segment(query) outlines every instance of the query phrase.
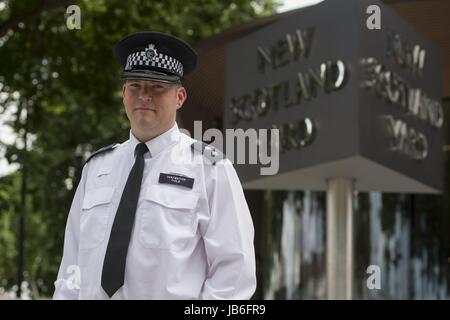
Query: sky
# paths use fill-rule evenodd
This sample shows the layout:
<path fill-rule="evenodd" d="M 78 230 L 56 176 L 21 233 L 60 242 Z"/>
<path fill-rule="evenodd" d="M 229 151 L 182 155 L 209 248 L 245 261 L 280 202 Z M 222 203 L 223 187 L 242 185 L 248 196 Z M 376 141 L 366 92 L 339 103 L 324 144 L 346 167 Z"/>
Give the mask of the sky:
<path fill-rule="evenodd" d="M 319 3 L 324 0 L 284 0 L 282 6 L 278 10 L 279 13 L 299 8 Z M 4 114 L 0 116 L 0 141 L 10 144 L 14 142 L 15 137 L 10 127 L 4 125 L 5 120 L 11 116 Z M 9 165 L 4 157 L 4 150 L 0 147 L 0 176 L 5 175 L 13 171 L 17 170 L 18 166 L 17 165 L 11 166 Z M 2 10 L 3 1 L 0 1 L 0 10 Z"/>
<path fill-rule="evenodd" d="M 283 12 L 311 5 L 316 4 L 323 1 L 324 0 L 285 0 L 281 2 L 283 2 L 283 5 L 279 8 L 278 12 Z"/>

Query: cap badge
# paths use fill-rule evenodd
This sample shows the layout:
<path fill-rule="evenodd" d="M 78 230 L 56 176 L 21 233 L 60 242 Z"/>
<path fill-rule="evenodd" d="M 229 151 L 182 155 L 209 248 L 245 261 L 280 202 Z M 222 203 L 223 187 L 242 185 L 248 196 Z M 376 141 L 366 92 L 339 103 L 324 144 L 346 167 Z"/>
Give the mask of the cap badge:
<path fill-rule="evenodd" d="M 149 44 L 149 45 L 145 50 L 145 57 L 150 61 L 154 59 L 156 57 L 157 53 L 156 49 L 153 47 L 155 47 L 154 44 Z"/>

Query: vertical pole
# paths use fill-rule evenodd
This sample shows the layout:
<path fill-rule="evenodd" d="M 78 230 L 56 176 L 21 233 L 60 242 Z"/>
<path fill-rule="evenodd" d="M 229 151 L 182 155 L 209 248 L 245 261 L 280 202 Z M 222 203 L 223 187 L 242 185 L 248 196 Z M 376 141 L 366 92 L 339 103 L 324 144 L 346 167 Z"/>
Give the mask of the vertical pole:
<path fill-rule="evenodd" d="M 332 178 L 327 181 L 327 251 L 326 255 L 327 271 L 327 295 L 328 299 L 336 299 L 340 300 L 347 299 L 352 299 L 353 261 L 353 199 L 354 181 L 350 178 Z"/>
<path fill-rule="evenodd" d="M 28 108 L 26 108 L 26 112 L 25 119 L 23 141 L 24 145 L 23 147 L 22 164 L 21 187 L 21 203 L 20 208 L 18 240 L 18 259 L 17 282 L 18 289 L 17 292 L 16 297 L 20 299 L 22 291 L 21 285 L 23 281 L 24 263 L 24 250 L 25 228 L 26 204 L 27 177 L 26 157 L 27 147 L 28 120 Z"/>
<path fill-rule="evenodd" d="M 21 298 L 21 285 L 23 281 L 24 261 L 24 249 L 25 227 L 25 212 L 26 190 L 26 169 L 25 165 L 22 165 L 22 171 L 21 194 L 21 203 L 19 221 L 18 245 L 18 264 L 17 283 L 18 289 L 17 294 L 17 298 Z"/>

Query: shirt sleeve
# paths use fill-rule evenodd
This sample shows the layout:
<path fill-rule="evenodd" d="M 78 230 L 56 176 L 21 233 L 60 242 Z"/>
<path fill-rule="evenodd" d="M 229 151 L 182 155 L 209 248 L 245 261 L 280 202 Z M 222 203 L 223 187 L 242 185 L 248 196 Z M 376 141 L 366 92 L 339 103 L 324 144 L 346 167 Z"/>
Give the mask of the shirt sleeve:
<path fill-rule="evenodd" d="M 201 293 L 201 299 L 228 299 L 243 300 L 250 299 L 255 291 L 256 287 L 254 240 L 254 228 L 248 206 L 238 177 L 234 168 L 227 158 L 215 165 L 212 171 L 212 179 L 208 196 L 210 212 L 210 220 L 201 227 L 209 267 L 208 274 Z"/>
<path fill-rule="evenodd" d="M 85 190 L 86 172 L 87 170 L 85 165 L 82 173 L 82 177 L 76 191 L 72 202 L 67 221 L 65 231 L 63 255 L 58 274 L 57 279 L 54 284 L 56 288 L 52 299 L 59 300 L 71 300 L 78 299 L 80 287 L 81 273 L 80 268 L 78 265 L 78 249 L 80 229 L 80 216 Z"/>

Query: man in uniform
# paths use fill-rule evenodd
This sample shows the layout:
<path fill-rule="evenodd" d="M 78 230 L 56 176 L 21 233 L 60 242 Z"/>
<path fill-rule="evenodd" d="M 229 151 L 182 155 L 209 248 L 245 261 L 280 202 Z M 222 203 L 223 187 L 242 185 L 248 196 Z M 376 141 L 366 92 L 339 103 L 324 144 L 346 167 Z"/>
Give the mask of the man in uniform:
<path fill-rule="evenodd" d="M 124 68 L 123 102 L 131 127 L 129 139 L 121 144 L 114 144 L 97 151 L 87 160 L 69 212 L 65 233 L 63 256 L 55 286 L 54 299 L 250 299 L 256 288 L 253 224 L 240 182 L 231 162 L 218 151 L 180 132 L 176 122 L 176 110 L 182 106 L 187 97 L 186 89 L 182 85 L 183 77 L 195 69 L 197 57 L 195 51 L 185 42 L 171 35 L 155 32 L 139 32 L 128 36 L 117 43 L 115 50 L 119 62 Z"/>

